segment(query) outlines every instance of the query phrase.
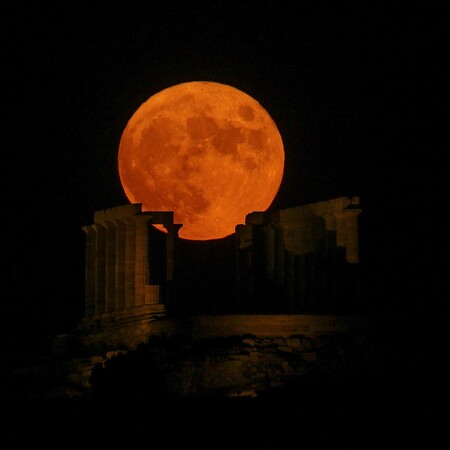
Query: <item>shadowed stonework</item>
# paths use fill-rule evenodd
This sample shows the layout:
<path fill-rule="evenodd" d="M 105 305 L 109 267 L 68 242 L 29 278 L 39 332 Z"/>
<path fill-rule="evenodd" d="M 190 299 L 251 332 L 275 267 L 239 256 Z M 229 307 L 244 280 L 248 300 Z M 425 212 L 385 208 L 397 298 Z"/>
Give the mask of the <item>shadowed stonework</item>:
<path fill-rule="evenodd" d="M 246 225 L 237 225 L 236 230 L 237 272 L 237 293 L 241 308 L 248 310 L 258 310 L 264 305 L 266 312 L 302 312 L 338 313 L 352 311 L 358 300 L 358 274 L 359 252 L 358 217 L 361 211 L 358 197 L 349 198 L 343 197 L 273 212 L 257 212 L 247 215 Z"/>
<path fill-rule="evenodd" d="M 136 316 L 161 311 L 198 313 L 280 313 L 343 312 L 358 301 L 359 238 L 358 234 L 359 198 L 339 198 L 273 212 L 255 212 L 248 215 L 245 224 L 237 225 L 235 234 L 228 239 L 206 242 L 189 241 L 178 238 L 178 231 L 183 225 L 173 223 L 173 212 L 142 212 L 140 204 L 119 207 L 94 213 L 94 224 L 82 228 L 86 234 L 86 277 L 85 322 L 100 321 L 104 323 L 111 319 Z M 162 225 L 168 231 L 164 234 L 152 225 Z"/>
<path fill-rule="evenodd" d="M 93 224 L 82 227 L 86 234 L 86 283 L 85 316 L 75 331 L 56 339 L 53 354 L 79 361 L 70 375 L 87 389 L 94 378 L 97 388 L 103 377 L 97 362 L 106 370 L 112 364 L 108 362 L 119 351 L 122 356 L 145 344 L 150 353 L 162 356 L 151 360 L 155 370 L 165 380 L 160 389 L 172 395 L 201 395 L 220 392 L 230 396 L 294 382 L 310 367 L 330 363 L 330 352 L 322 352 L 323 342 L 333 337 L 359 334 L 373 325 L 365 316 L 356 315 L 359 290 L 358 266 L 359 262 L 358 234 L 359 198 L 340 197 L 330 200 L 272 212 L 255 212 L 248 215 L 245 224 L 237 225 L 235 235 L 218 243 L 197 243 L 177 238 L 181 224 L 173 224 L 173 212 L 142 212 L 140 203 L 95 212 Z M 161 349 L 161 345 L 179 348 L 177 352 Z M 199 345 L 209 349 L 207 353 L 198 354 Z M 216 353 L 214 349 L 220 342 L 225 344 Z M 162 224 L 167 234 L 154 227 Z M 91 372 L 95 365 L 97 374 L 92 379 Z"/>

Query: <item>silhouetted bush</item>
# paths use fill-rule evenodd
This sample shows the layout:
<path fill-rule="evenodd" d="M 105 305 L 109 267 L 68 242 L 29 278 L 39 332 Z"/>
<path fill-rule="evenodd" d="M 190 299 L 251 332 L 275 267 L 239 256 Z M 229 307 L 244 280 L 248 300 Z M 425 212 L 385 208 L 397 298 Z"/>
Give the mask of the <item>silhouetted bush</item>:
<path fill-rule="evenodd" d="M 163 396 L 161 373 L 152 355 L 148 350 L 147 346 L 141 345 L 137 349 L 126 354 L 118 354 L 107 360 L 102 364 L 97 364 L 93 369 L 89 380 L 91 384 L 94 396 L 101 398 L 123 400 L 141 400 Z"/>

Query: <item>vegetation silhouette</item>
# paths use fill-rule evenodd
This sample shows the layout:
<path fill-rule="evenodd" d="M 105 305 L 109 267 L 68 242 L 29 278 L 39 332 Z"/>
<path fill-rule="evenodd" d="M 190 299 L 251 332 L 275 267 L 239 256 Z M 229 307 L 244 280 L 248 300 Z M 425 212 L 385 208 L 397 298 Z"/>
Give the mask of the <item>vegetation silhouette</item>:
<path fill-rule="evenodd" d="M 95 364 L 90 376 L 89 381 L 91 385 L 94 397 L 99 398 L 113 400 L 139 400 L 160 398 L 163 394 L 161 372 L 154 358 L 147 345 L 141 344 L 135 350 L 124 353 L 119 353 L 102 363 Z"/>

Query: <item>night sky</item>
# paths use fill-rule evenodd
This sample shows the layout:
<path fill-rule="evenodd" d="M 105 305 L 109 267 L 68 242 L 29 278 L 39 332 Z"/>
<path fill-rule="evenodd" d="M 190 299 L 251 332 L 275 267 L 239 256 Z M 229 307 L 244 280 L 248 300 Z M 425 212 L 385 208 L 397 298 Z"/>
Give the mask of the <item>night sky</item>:
<path fill-rule="evenodd" d="M 2 341 L 10 349 L 37 351 L 57 334 L 69 331 L 81 319 L 84 297 L 84 234 L 80 227 L 92 223 L 93 211 L 129 203 L 122 189 L 117 171 L 117 154 L 121 134 L 133 112 L 149 97 L 164 88 L 186 81 L 213 81 L 229 84 L 251 95 L 264 106 L 277 124 L 285 144 L 285 177 L 271 209 L 279 209 L 344 195 L 361 195 L 361 256 L 369 290 L 383 310 L 416 314 L 447 314 L 447 226 L 444 181 L 447 177 L 444 157 L 447 150 L 441 137 L 447 124 L 445 95 L 447 54 L 444 43 L 449 33 L 445 2 L 332 2 L 183 2 L 83 2 L 14 2 L 1 4 L 2 35 L 3 185 L 3 291 L 1 308 L 6 334 Z"/>

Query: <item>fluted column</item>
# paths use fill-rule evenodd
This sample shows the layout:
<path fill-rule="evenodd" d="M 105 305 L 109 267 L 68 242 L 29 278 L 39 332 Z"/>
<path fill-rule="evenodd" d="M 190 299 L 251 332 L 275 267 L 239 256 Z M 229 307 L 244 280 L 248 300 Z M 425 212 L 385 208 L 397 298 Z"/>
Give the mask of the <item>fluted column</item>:
<path fill-rule="evenodd" d="M 125 299 L 125 248 L 126 244 L 125 231 L 125 225 L 123 221 L 117 219 L 113 221 L 115 228 L 115 251 L 116 255 L 115 260 L 115 293 L 114 310 L 119 311 L 123 309 L 125 304 L 124 297 Z"/>
<path fill-rule="evenodd" d="M 115 225 L 111 222 L 104 222 L 105 232 L 105 247 L 106 245 L 105 254 L 105 312 L 112 312 L 115 308 L 115 274 L 116 238 Z"/>
<path fill-rule="evenodd" d="M 149 224 L 150 218 L 144 215 L 142 216 L 134 216 L 136 241 L 135 254 L 135 272 L 134 276 L 135 282 L 135 291 L 134 306 L 141 306 L 145 304 L 145 288 L 148 283 L 149 272 L 148 261 L 148 244 Z"/>
<path fill-rule="evenodd" d="M 323 217 L 325 221 L 325 227 L 327 231 L 336 231 L 336 218 L 334 214 L 327 212 L 326 211 L 323 215 Z"/>
<path fill-rule="evenodd" d="M 125 308 L 130 308 L 134 306 L 135 298 L 135 262 L 136 240 L 136 225 L 134 220 L 130 218 L 124 218 L 123 220 L 125 224 L 125 267 L 124 288 L 125 286 L 124 304 Z"/>
<path fill-rule="evenodd" d="M 346 216 L 344 212 L 343 211 L 339 211 L 334 213 L 334 214 L 336 218 L 336 246 L 345 248 L 346 246 Z"/>
<path fill-rule="evenodd" d="M 102 314 L 105 310 L 105 252 L 106 248 L 105 243 L 105 228 L 99 224 L 92 225 L 96 232 L 95 247 L 95 314 Z"/>
<path fill-rule="evenodd" d="M 336 248 L 336 224 L 337 220 L 334 214 L 335 213 L 325 212 L 323 216 L 325 223 L 325 245 L 328 250 Z"/>
<path fill-rule="evenodd" d="M 91 317 L 95 312 L 95 261 L 96 239 L 96 234 L 95 229 L 91 226 L 85 226 L 81 228 L 86 233 L 86 252 L 85 275 L 85 317 Z"/>
<path fill-rule="evenodd" d="M 359 238 L 358 221 L 358 217 L 362 210 L 358 208 L 348 208 L 344 210 L 346 227 L 346 258 L 347 262 L 352 263 L 359 263 Z"/>

